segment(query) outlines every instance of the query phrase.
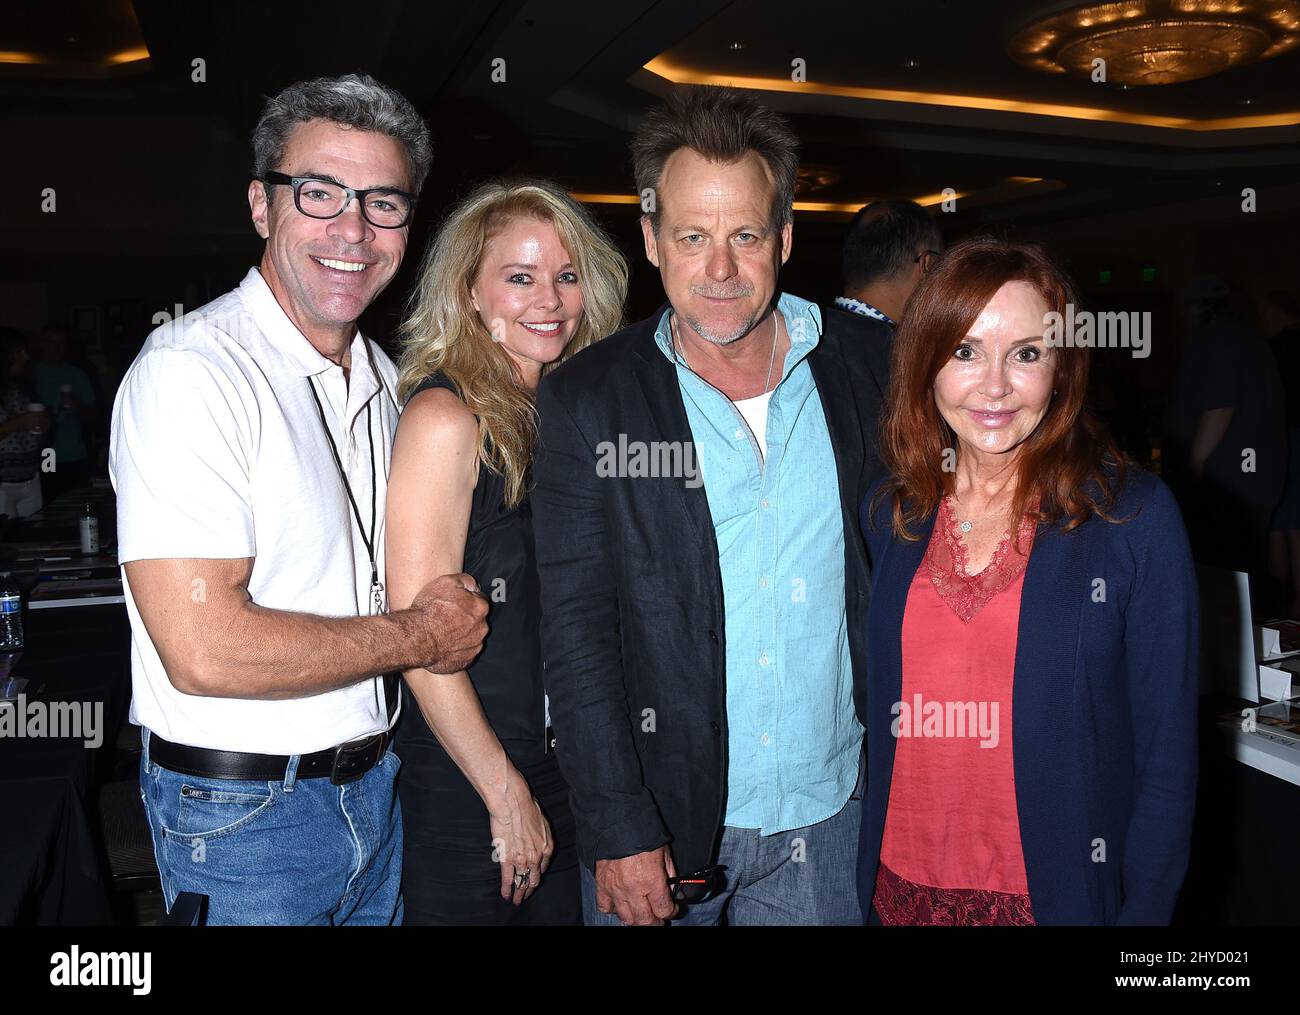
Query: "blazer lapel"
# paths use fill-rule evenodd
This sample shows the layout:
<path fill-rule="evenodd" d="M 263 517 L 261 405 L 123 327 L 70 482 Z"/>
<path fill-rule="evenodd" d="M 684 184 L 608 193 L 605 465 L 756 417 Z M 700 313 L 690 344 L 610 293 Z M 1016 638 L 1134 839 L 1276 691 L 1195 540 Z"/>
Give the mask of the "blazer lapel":
<path fill-rule="evenodd" d="M 919 539 L 909 542 L 891 538 L 878 566 L 872 597 L 872 608 L 879 613 L 880 621 L 872 627 L 892 634 L 879 648 L 884 664 L 883 673 L 889 675 L 890 686 L 882 688 L 890 704 L 901 700 L 902 682 L 902 631 L 904 614 L 912 583 L 928 546 L 935 522 L 933 515 L 916 529 Z"/>
<path fill-rule="evenodd" d="M 902 636 L 903 620 L 911 585 L 929 542 L 935 519 L 933 515 L 917 528 L 918 539 L 911 542 L 890 538 L 873 566 L 872 594 L 868 630 L 868 652 L 873 666 L 868 683 L 868 710 L 867 743 L 871 761 L 868 797 L 869 813 L 880 815 L 882 823 L 871 828 L 872 840 L 866 848 L 873 849 L 872 859 L 878 858 L 891 785 L 897 738 L 893 735 L 894 705 L 902 700 Z M 879 766 L 873 772 L 871 764 Z"/>
<path fill-rule="evenodd" d="M 680 443 L 681 447 L 693 446 L 693 437 L 673 365 L 663 356 L 654 341 L 654 322 L 636 349 L 641 361 L 635 371 L 639 389 L 651 424 L 647 439 Z M 712 521 L 704 485 L 688 487 L 684 477 L 667 480 L 663 485 L 671 489 L 673 501 L 686 515 L 696 539 L 716 556 Z M 696 470 L 700 467 L 698 454 L 692 454 Z M 657 322 L 661 316 L 657 313 L 650 321 Z"/>
<path fill-rule="evenodd" d="M 856 395 L 850 382 L 847 366 L 824 332 L 819 343 L 807 358 L 823 408 L 836 463 L 843 510 L 850 526 L 854 528 L 863 496 L 863 470 L 865 458 L 864 432 Z"/>
<path fill-rule="evenodd" d="M 1088 887 L 1078 865 L 1067 878 L 1061 875 L 1062 830 L 1070 828 L 1071 804 L 1066 804 L 1075 789 L 1073 772 L 1062 770 L 1060 758 L 1069 756 L 1073 724 L 1073 693 L 1079 647 L 1081 611 L 1087 602 L 1089 588 L 1085 576 L 1086 543 L 1081 530 L 1066 534 L 1053 526 L 1036 533 L 1022 588 L 1013 688 L 1013 763 L 1022 847 L 1031 899 L 1038 923 L 1074 922 L 1069 900 L 1082 897 Z M 1067 843 L 1086 857 L 1087 842 Z"/>

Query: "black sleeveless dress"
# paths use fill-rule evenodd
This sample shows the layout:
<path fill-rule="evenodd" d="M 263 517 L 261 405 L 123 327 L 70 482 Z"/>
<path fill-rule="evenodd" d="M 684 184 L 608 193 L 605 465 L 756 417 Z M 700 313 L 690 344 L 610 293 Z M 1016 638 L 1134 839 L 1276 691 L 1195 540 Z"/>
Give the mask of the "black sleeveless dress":
<path fill-rule="evenodd" d="M 573 821 L 568 802 L 568 791 L 553 754 L 546 751 L 543 676 L 540 649 L 540 597 L 529 502 L 512 509 L 505 505 L 504 480 L 481 463 L 472 500 L 463 570 L 474 577 L 490 603 L 489 632 L 482 651 L 468 671 L 489 722 L 513 764 L 527 780 L 551 828 L 556 851 L 537 891 L 519 908 L 500 897 L 500 865 L 494 859 L 488 812 L 480 797 L 433 734 L 408 688 L 393 747 L 403 763 L 397 781 L 404 828 L 403 890 L 406 924 L 581 924 L 581 902 Z M 457 390 L 450 380 L 438 374 L 419 385 L 417 392 L 434 386 Z"/>

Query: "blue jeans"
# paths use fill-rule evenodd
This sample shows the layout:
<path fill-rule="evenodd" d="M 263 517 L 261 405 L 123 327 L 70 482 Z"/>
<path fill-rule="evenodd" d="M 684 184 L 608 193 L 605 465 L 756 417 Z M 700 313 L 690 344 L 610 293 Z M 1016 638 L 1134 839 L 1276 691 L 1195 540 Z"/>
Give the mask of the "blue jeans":
<path fill-rule="evenodd" d="M 402 923 L 401 881 L 402 823 L 394 785 L 400 759 L 391 751 L 358 781 L 337 787 L 327 778 L 296 779 L 298 756 L 291 758 L 284 778 L 270 781 L 223 780 L 177 774 L 149 761 L 149 730 L 143 729 L 140 782 L 167 908 L 170 912 L 178 893 L 193 892 L 208 896 L 208 925 L 389 925 Z"/>
<path fill-rule="evenodd" d="M 857 791 L 837 814 L 809 827 L 763 836 L 757 830 L 724 826 L 717 863 L 726 866 L 724 888 L 712 899 L 686 907 L 681 917 L 672 921 L 673 925 L 697 926 L 724 923 L 731 926 L 760 925 L 863 925 L 856 887 L 858 842 L 862 803 Z M 596 887 L 593 873 L 581 864 L 584 922 L 589 926 L 619 926 L 618 915 L 600 913 L 596 907 Z"/>

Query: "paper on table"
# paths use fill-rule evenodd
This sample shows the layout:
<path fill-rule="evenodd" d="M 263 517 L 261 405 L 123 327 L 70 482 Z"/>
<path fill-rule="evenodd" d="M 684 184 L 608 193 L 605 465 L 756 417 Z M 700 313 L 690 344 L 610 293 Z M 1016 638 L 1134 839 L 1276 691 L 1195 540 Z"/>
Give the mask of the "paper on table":
<path fill-rule="evenodd" d="M 1255 626 L 1254 631 L 1257 660 L 1261 663 L 1300 655 L 1300 624 L 1295 621 L 1281 620 Z"/>
<path fill-rule="evenodd" d="M 1296 688 L 1297 678 L 1300 674 L 1300 659 L 1288 658 L 1273 661 L 1269 664 L 1261 664 L 1259 668 L 1261 697 L 1280 702 L 1300 696 L 1300 688 Z"/>

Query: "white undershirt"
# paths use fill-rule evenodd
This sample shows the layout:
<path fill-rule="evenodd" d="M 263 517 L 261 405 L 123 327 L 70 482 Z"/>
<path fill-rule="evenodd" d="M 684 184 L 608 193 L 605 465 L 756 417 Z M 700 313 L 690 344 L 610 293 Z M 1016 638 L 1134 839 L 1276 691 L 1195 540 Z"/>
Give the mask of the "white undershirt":
<path fill-rule="evenodd" d="M 740 411 L 755 439 L 761 456 L 765 459 L 766 445 L 765 437 L 768 405 L 771 395 L 769 391 L 748 399 L 734 401 L 734 405 Z"/>

